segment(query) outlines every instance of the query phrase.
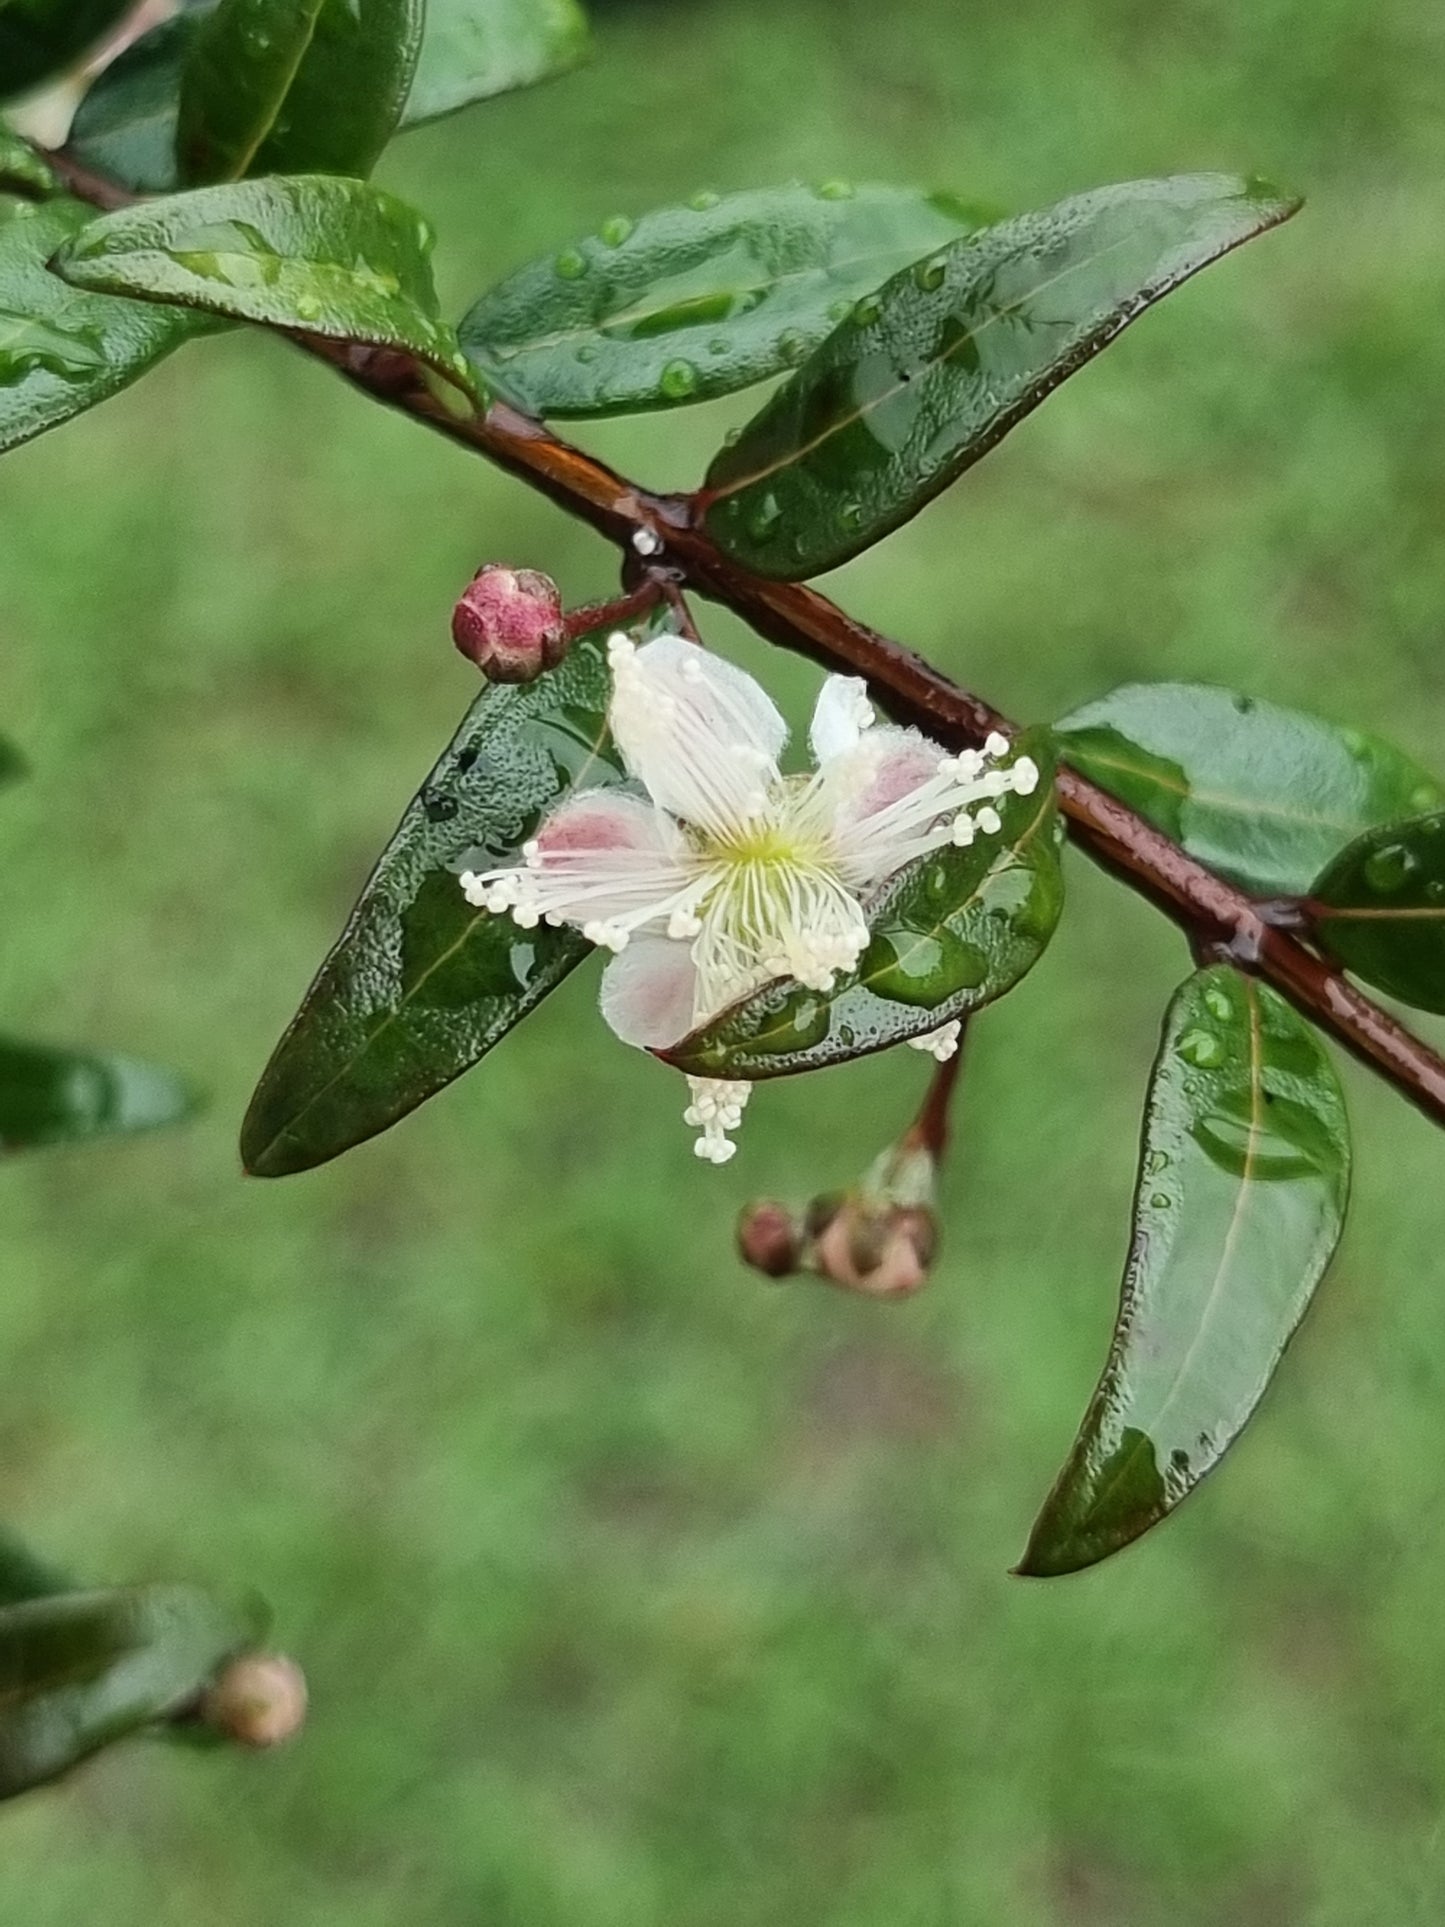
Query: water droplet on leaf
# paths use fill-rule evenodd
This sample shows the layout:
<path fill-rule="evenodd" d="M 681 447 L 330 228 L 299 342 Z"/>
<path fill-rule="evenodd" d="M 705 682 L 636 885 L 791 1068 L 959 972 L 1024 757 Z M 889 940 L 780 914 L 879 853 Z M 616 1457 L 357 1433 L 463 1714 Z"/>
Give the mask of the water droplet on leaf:
<path fill-rule="evenodd" d="M 585 256 L 575 249 L 567 249 L 558 254 L 554 261 L 554 268 L 557 275 L 564 280 L 578 280 L 585 276 L 588 270 L 588 264 Z"/>
<path fill-rule="evenodd" d="M 1372 891 L 1384 895 L 1396 893 L 1418 869 L 1417 859 L 1405 845 L 1393 842 L 1370 854 L 1363 866 L 1364 881 Z"/>
<path fill-rule="evenodd" d="M 669 362 L 664 368 L 659 379 L 659 388 L 664 395 L 672 399 L 683 399 L 693 394 L 698 385 L 698 371 L 692 363 L 680 359 Z"/>
<path fill-rule="evenodd" d="M 704 189 L 696 192 L 689 198 L 688 206 L 695 211 L 706 211 L 718 205 L 721 197 L 715 191 Z"/>
<path fill-rule="evenodd" d="M 600 225 L 599 232 L 601 240 L 610 247 L 618 247 L 625 243 L 633 231 L 634 223 L 627 216 L 617 215 L 606 220 Z"/>
<path fill-rule="evenodd" d="M 843 179 L 831 179 L 818 184 L 814 191 L 819 199 L 836 201 L 852 199 L 856 191 L 852 183 Z"/>
<path fill-rule="evenodd" d="M 1186 1032 L 1180 1039 L 1177 1047 L 1180 1055 L 1188 1062 L 1200 1068 L 1214 1068 L 1224 1061 L 1226 1054 L 1224 1043 L 1215 1033 L 1196 1027 Z"/>
<path fill-rule="evenodd" d="M 932 292 L 941 287 L 946 277 L 947 263 L 944 257 L 936 256 L 917 263 L 912 271 L 912 278 L 919 289 L 926 292 Z"/>

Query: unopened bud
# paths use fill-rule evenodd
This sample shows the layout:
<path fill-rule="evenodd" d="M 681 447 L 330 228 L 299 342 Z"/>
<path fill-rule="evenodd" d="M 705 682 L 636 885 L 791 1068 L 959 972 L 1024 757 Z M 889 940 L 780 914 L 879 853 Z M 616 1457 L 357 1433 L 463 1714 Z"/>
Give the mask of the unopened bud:
<path fill-rule="evenodd" d="M 822 1278 L 847 1289 L 881 1298 L 902 1298 L 916 1293 L 927 1280 L 937 1246 L 937 1228 L 932 1212 L 924 1206 L 898 1206 L 882 1210 L 861 1199 L 852 1199 L 836 1212 L 816 1240 L 810 1255 L 811 1268 Z"/>
<path fill-rule="evenodd" d="M 512 683 L 529 682 L 561 660 L 568 643 L 560 593 L 553 579 L 537 571 L 488 564 L 479 571 L 453 610 L 452 633 L 457 647 L 492 681 Z"/>
<path fill-rule="evenodd" d="M 206 1690 L 199 1707 L 200 1719 L 216 1733 L 239 1744 L 257 1749 L 274 1746 L 292 1737 L 305 1721 L 308 1699 L 305 1677 L 294 1661 L 283 1655 L 246 1654 L 230 1661 Z"/>
<path fill-rule="evenodd" d="M 791 1213 L 779 1202 L 763 1200 L 745 1207 L 738 1220 L 736 1232 L 738 1253 L 746 1264 L 770 1278 L 786 1277 L 797 1269 L 801 1258 L 801 1241 L 798 1228 Z"/>

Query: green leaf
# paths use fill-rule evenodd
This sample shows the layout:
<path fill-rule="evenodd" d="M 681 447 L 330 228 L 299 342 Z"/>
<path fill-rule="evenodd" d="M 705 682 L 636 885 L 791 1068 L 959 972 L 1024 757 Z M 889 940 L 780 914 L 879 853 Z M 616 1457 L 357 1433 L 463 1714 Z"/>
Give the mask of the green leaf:
<path fill-rule="evenodd" d="M 1316 1033 L 1273 990 L 1218 964 L 1190 977 L 1171 1001 L 1150 1086 L 1128 1262 L 1109 1360 L 1066 1464 L 1036 1523 L 1018 1571 L 1042 1577 L 1077 1570 L 1120 1550 L 1168 1514 L 1218 1461 L 1255 1410 L 1339 1240 L 1347 1203 L 1350 1157 L 1346 1114 L 1337 1075 Z"/>
<path fill-rule="evenodd" d="M 0 190 L 45 198 L 60 190 L 58 180 L 50 166 L 33 146 L 0 124 Z"/>
<path fill-rule="evenodd" d="M 1319 944 L 1367 982 L 1410 1005 L 1445 1014 L 1445 811 L 1368 831 L 1342 851 L 1313 886 L 1308 905 Z"/>
<path fill-rule="evenodd" d="M 832 182 L 814 190 L 798 184 L 726 197 L 700 196 L 694 204 L 604 223 L 600 234 L 522 268 L 481 298 L 460 324 L 461 343 L 477 366 L 540 415 L 597 415 L 660 408 L 704 400 L 780 374 L 806 357 L 862 295 L 905 265 L 977 228 L 985 217 L 950 197 L 882 186 L 851 187 Z"/>
<path fill-rule="evenodd" d="M 90 1054 L 0 1039 L 0 1151 L 11 1151 L 142 1131 L 179 1121 L 195 1110 L 195 1093 L 171 1071 L 137 1060 L 113 1054 Z"/>
<path fill-rule="evenodd" d="M 80 103 L 66 145 L 81 162 L 139 194 L 169 193 L 180 185 L 176 156 L 177 127 L 182 72 L 185 58 L 205 15 L 213 11 L 217 0 L 193 0 L 186 11 L 161 22 L 137 40 L 101 72 Z"/>
<path fill-rule="evenodd" d="M 0 1607 L 7 1607 L 23 1601 L 75 1590 L 73 1581 L 40 1561 L 21 1541 L 7 1533 L 0 1533 Z"/>
<path fill-rule="evenodd" d="M 1065 717 L 1054 729 L 1061 755 L 1070 765 L 1137 811 L 1211 869 L 1260 896 L 1304 893 L 1324 865 L 1355 836 L 1369 827 L 1418 813 L 1445 802 L 1445 792 L 1418 764 L 1380 738 L 1207 684 L 1129 684 Z"/>
<path fill-rule="evenodd" d="M 0 787 L 19 780 L 28 775 L 28 765 L 18 751 L 4 739 L 0 737 Z"/>
<path fill-rule="evenodd" d="M 463 387 L 472 385 L 471 370 L 449 326 L 439 320 L 430 262 L 433 233 L 420 215 L 384 191 L 340 177 L 316 175 L 251 181 L 195 190 L 98 218 L 59 250 L 52 267 L 74 286 L 191 306 L 219 315 L 351 342 L 394 347 L 414 354 Z"/>
<path fill-rule="evenodd" d="M 867 907 L 871 938 L 858 969 L 825 994 L 784 978 L 765 985 L 658 1056 L 690 1074 L 719 1079 L 759 1079 L 822 1068 L 920 1036 L 996 1000 L 1021 979 L 1041 955 L 1059 922 L 1064 889 L 1058 857 L 1051 759 L 1044 731 L 1019 736 L 1016 747 L 1040 763 L 1041 780 L 1033 795 L 1000 797 L 1001 831 L 962 849 L 951 847 L 919 859 L 886 882 Z"/>
<path fill-rule="evenodd" d="M 412 126 L 454 111 L 476 101 L 543 80 L 574 66 L 589 52 L 586 20 L 574 0 L 429 0 L 419 63 L 402 122 Z"/>
<path fill-rule="evenodd" d="M 178 309 L 97 297 L 67 287 L 45 268 L 50 255 L 90 222 L 94 210 L 67 199 L 38 204 L 0 198 L 0 452 L 58 425 L 118 392 L 206 325 L 195 316 Z"/>
<path fill-rule="evenodd" d="M 52 1780 L 107 1745 L 180 1710 L 203 1689 L 222 1664 L 253 1638 L 251 1623 L 192 1587 L 154 1586 L 42 1597 L 0 1608 L 0 1798 L 8 1798 Z"/>
<path fill-rule="evenodd" d="M 556 670 L 527 686 L 485 688 L 399 824 L 335 946 L 263 1074 L 242 1129 L 244 1166 L 255 1175 L 279 1176 L 313 1167 L 390 1126 L 475 1063 L 546 996 L 592 948 L 575 930 L 542 926 L 529 931 L 468 905 L 457 880 L 462 869 L 508 862 L 561 795 L 583 778 L 593 788 L 621 777 L 607 731 L 608 674 L 600 636 L 579 641 Z"/>
<path fill-rule="evenodd" d="M 190 39 L 181 80 L 176 150 L 184 180 L 198 185 L 278 173 L 368 174 L 397 127 L 415 74 L 423 21 L 423 0 L 221 0 Z"/>
<path fill-rule="evenodd" d="M 727 554 L 759 573 L 788 580 L 812 575 L 847 560 L 913 516 L 1145 309 L 1208 263 L 1290 215 L 1298 205 L 1263 184 L 1220 175 L 1197 175 L 1115 185 L 991 227 L 939 250 L 867 297 L 711 465 L 705 490 L 707 528 Z"/>
<path fill-rule="evenodd" d="M 0 0 L 0 100 L 19 96 L 74 65 L 129 12 L 134 0 Z"/>

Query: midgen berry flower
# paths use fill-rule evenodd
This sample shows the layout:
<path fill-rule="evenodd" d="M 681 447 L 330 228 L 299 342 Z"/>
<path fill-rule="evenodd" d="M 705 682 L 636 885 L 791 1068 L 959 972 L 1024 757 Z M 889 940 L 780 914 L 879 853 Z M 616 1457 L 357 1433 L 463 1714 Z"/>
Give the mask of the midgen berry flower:
<path fill-rule="evenodd" d="M 460 876 L 468 901 L 521 925 L 569 924 L 615 954 L 601 981 L 601 1013 L 620 1039 L 641 1047 L 665 1047 L 767 980 L 788 975 L 822 992 L 856 966 L 870 938 L 865 902 L 890 875 L 928 851 L 1000 831 L 996 798 L 1035 789 L 1039 772 L 1026 755 L 1004 764 L 1008 739 L 992 734 L 982 750 L 949 755 L 916 731 L 876 724 L 862 679 L 833 676 L 824 683 L 811 724 L 814 774 L 785 776 L 777 764 L 788 730 L 762 687 L 743 671 L 681 637 L 664 636 L 642 645 L 616 633 L 607 645 L 613 685 L 608 717 L 614 741 L 646 797 L 611 788 L 578 791 L 561 803 L 524 847 L 522 865 Z M 725 1162 L 751 1086 L 745 1082 L 689 1079 L 692 1099 L 684 1120 L 701 1130 L 694 1149 L 706 1160 Z M 957 1046 L 956 1022 L 913 1042 L 941 1057 Z"/>

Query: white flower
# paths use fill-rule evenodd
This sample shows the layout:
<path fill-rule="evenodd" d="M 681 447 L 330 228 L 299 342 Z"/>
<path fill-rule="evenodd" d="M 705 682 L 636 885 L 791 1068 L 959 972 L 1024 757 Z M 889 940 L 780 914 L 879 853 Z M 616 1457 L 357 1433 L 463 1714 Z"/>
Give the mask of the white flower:
<path fill-rule="evenodd" d="M 1008 739 L 991 734 L 983 750 L 949 755 L 916 731 L 877 725 L 861 678 L 829 677 L 818 699 L 809 736 L 817 768 L 811 776 L 784 776 L 777 765 L 788 732 L 762 687 L 741 670 L 680 637 L 664 636 L 640 646 L 619 633 L 608 642 L 613 684 L 608 723 L 630 773 L 647 791 L 646 799 L 615 789 L 578 790 L 560 804 L 524 848 L 522 866 L 461 874 L 468 901 L 527 926 L 568 923 L 614 954 L 601 984 L 601 1014 L 622 1040 L 646 1048 L 666 1047 L 758 985 L 786 975 L 822 992 L 857 964 L 870 938 L 864 902 L 886 878 L 925 852 L 999 831 L 996 798 L 1035 789 L 1039 770 L 1027 756 L 1004 765 Z M 698 1155 L 723 1163 L 751 1087 L 746 1083 L 692 1079 L 687 1122 L 699 1128 Z M 916 1041 L 942 1058 L 957 1042 L 956 1024 Z"/>

